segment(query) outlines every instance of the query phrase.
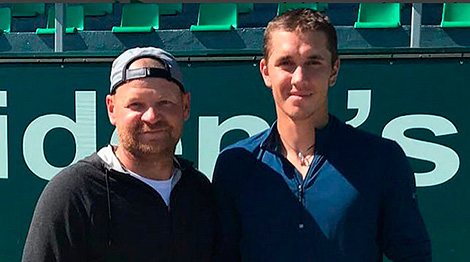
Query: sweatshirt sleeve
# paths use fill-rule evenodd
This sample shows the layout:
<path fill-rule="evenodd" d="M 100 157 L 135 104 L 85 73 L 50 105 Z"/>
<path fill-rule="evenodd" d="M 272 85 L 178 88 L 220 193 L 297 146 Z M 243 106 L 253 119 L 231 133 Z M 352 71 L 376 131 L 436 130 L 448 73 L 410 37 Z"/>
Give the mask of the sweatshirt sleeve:
<path fill-rule="evenodd" d="M 419 210 L 418 206 L 414 174 L 407 160 L 406 156 L 398 144 L 394 143 L 389 156 L 389 164 L 386 171 L 389 174 L 386 176 L 384 202 L 383 209 L 383 229 L 382 233 L 384 248 L 384 254 L 393 261 L 400 262 L 427 262 L 431 261 L 431 246 L 429 237 L 426 230 L 424 222 Z"/>
<path fill-rule="evenodd" d="M 25 262 L 64 262 L 85 261 L 86 253 L 86 241 L 85 230 L 87 221 L 88 221 L 80 192 L 80 186 L 73 174 L 61 172 L 49 182 L 43 191 L 38 201 L 32 220 L 24 248 L 22 261 Z"/>

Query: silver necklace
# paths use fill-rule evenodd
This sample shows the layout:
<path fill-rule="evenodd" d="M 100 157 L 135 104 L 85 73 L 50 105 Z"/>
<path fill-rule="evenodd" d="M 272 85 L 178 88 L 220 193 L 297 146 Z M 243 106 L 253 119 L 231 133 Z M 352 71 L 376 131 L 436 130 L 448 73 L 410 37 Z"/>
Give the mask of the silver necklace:
<path fill-rule="evenodd" d="M 298 151 L 297 156 L 299 159 L 302 166 L 308 166 L 310 164 L 308 158 L 307 160 L 307 156 L 303 154 L 301 153 L 303 152 L 299 152 Z M 308 148 L 305 152 L 305 154 L 307 154 L 310 150 L 311 149 L 316 145 L 314 144 Z"/>
<path fill-rule="evenodd" d="M 300 152 L 302 151 L 297 152 L 288 142 L 281 138 L 282 141 L 287 145 L 295 152 L 296 152 L 296 155 L 299 160 L 301 165 L 303 166 L 307 166 L 310 164 L 306 154 L 313 148 L 314 148 L 315 144 L 314 142 L 310 147 L 305 150 L 305 153 Z"/>

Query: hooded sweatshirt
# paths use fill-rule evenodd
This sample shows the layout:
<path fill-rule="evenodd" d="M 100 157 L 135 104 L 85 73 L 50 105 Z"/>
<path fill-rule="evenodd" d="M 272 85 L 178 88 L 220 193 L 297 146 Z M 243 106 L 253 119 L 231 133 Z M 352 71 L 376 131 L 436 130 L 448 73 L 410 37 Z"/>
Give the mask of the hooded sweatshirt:
<path fill-rule="evenodd" d="M 110 145 L 86 158 L 62 170 L 48 183 L 40 197 L 32 220 L 23 255 L 23 261 L 62 261 L 67 262 L 82 261 L 210 261 L 212 255 L 215 230 L 215 215 L 211 185 L 206 176 L 194 169 L 189 161 L 175 157 L 175 163 L 181 171 L 181 175 L 172 179 L 174 182 L 170 196 L 170 209 L 166 204 L 158 192 L 140 180 L 132 176 L 119 164 Z"/>

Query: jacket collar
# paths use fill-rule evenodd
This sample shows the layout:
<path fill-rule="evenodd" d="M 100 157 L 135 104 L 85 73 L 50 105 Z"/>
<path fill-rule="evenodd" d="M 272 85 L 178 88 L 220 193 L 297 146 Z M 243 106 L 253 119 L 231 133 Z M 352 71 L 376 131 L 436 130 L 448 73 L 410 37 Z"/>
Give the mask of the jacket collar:
<path fill-rule="evenodd" d="M 322 130 L 316 129 L 314 130 L 315 134 L 316 144 L 315 149 L 315 153 L 319 153 L 322 154 L 326 152 L 328 143 L 332 133 L 337 126 L 338 119 L 334 116 L 330 114 L 329 116 L 329 120 L 326 126 Z M 277 128 L 277 119 L 269 129 L 267 134 L 261 143 L 261 148 L 270 152 L 280 154 L 282 146 Z"/>

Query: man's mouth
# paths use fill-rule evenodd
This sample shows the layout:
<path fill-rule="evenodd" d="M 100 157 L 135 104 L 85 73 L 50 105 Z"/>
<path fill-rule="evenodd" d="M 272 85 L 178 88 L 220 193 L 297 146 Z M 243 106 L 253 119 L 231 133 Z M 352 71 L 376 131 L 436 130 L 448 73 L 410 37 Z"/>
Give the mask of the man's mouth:
<path fill-rule="evenodd" d="M 145 130 L 141 133 L 148 134 L 158 133 L 165 132 L 166 132 L 170 129 L 168 128 L 156 128 L 158 129 Z"/>
<path fill-rule="evenodd" d="M 298 97 L 305 98 L 303 97 L 308 97 L 312 95 L 312 93 L 302 92 L 293 92 L 289 93 L 289 96 Z"/>

